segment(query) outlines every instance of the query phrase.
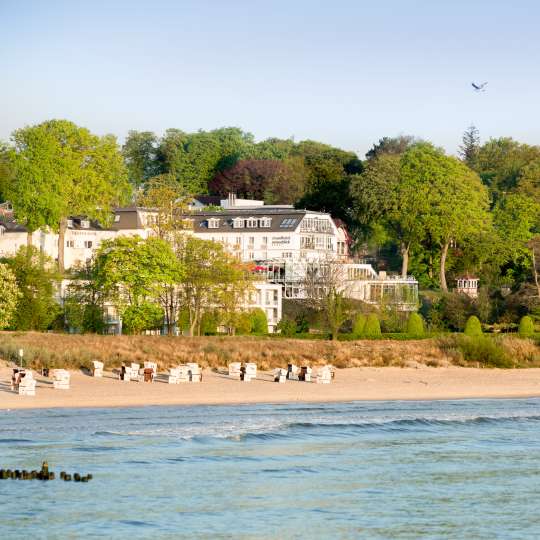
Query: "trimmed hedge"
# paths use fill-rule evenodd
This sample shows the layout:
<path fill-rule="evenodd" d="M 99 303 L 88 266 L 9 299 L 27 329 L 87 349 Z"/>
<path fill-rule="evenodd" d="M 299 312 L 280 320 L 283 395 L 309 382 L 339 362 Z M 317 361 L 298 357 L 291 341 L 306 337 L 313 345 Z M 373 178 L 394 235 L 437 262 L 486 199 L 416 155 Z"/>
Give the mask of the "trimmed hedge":
<path fill-rule="evenodd" d="M 415 337 L 420 337 L 424 335 L 424 322 L 422 317 L 417 313 L 412 312 L 410 315 L 407 322 L 407 327 L 406 331 L 408 335 Z"/>
<path fill-rule="evenodd" d="M 483 335 L 482 327 L 480 321 L 478 317 L 474 316 L 470 316 L 466 323 L 464 331 L 464 335 L 471 337 L 477 337 Z"/>
<path fill-rule="evenodd" d="M 376 314 L 373 313 L 368 315 L 364 328 L 364 335 L 369 338 L 376 338 L 381 336 L 382 334 L 379 320 Z"/>
<path fill-rule="evenodd" d="M 535 329 L 534 328 L 534 324 L 532 318 L 529 316 L 525 316 L 521 318 L 519 325 L 518 331 L 519 337 L 533 337 Z"/>
<path fill-rule="evenodd" d="M 357 337 L 361 337 L 363 335 L 365 328 L 367 319 L 365 315 L 361 313 L 356 316 L 353 326 L 352 332 L 353 336 Z"/>

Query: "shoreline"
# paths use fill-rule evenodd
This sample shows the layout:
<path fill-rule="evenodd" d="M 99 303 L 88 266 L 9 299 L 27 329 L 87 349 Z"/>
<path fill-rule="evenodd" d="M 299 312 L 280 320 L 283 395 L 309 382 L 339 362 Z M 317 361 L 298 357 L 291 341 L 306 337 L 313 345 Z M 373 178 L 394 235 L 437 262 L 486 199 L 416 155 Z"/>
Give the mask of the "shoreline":
<path fill-rule="evenodd" d="M 335 403 L 357 401 L 427 401 L 481 399 L 520 399 L 540 397 L 540 368 L 513 370 L 452 367 L 440 368 L 424 367 L 418 368 L 375 367 L 336 369 L 336 379 L 330 384 L 324 385 L 291 381 L 281 384 L 272 382 L 271 375 L 266 372 L 259 372 L 257 379 L 247 383 L 230 379 L 222 373 L 205 370 L 202 383 L 165 384 L 163 374 L 153 383 L 121 382 L 113 373 L 105 372 L 103 378 L 93 378 L 79 371 L 71 371 L 71 385 L 69 390 L 56 390 L 52 388 L 52 381 L 34 373 L 37 383 L 35 396 L 20 396 L 9 390 L 11 372 L 10 368 L 0 368 L 0 410 L 59 408 L 111 408 L 157 406 L 196 406 L 302 403 Z"/>

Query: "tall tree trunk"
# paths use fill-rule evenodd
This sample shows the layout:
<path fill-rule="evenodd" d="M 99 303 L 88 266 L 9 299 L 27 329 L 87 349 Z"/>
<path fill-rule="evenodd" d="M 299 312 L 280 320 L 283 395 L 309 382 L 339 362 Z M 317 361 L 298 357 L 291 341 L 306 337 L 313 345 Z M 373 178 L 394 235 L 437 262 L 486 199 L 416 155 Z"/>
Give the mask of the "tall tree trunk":
<path fill-rule="evenodd" d="M 403 243 L 401 245 L 402 265 L 401 274 L 402 278 L 406 278 L 407 276 L 408 271 L 409 253 L 410 244 L 408 242 L 407 244 Z"/>
<path fill-rule="evenodd" d="M 449 242 L 445 242 L 445 243 L 442 247 L 441 253 L 440 270 L 440 284 L 441 288 L 444 292 L 448 292 L 448 290 L 445 273 L 445 267 L 447 255 L 448 254 Z"/>
<path fill-rule="evenodd" d="M 58 245 L 58 269 L 61 274 L 63 274 L 65 269 L 65 235 L 67 228 L 67 218 L 61 218 L 59 226 Z"/>

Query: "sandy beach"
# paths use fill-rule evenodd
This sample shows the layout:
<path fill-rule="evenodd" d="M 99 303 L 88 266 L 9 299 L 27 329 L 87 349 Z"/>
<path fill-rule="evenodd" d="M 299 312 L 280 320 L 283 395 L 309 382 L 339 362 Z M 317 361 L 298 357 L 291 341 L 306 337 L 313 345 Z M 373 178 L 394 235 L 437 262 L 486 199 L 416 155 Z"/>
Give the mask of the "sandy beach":
<path fill-rule="evenodd" d="M 386 367 L 353 368 L 337 370 L 335 380 L 329 385 L 288 381 L 284 384 L 273 383 L 270 374 L 259 372 L 257 380 L 246 383 L 229 379 L 226 374 L 205 369 L 203 383 L 166 384 L 164 375 L 159 376 L 154 383 L 121 382 L 114 373 L 106 372 L 103 378 L 93 378 L 79 371 L 71 371 L 71 388 L 67 390 L 54 390 L 50 379 L 37 375 L 36 396 L 20 396 L 10 391 L 10 368 L 0 368 L 0 409 L 75 407 L 118 407 L 137 406 L 303 402 L 327 402 L 365 400 L 417 400 L 483 398 L 507 398 L 540 396 L 540 369 L 506 370 L 451 367 L 443 368 L 421 367 L 417 369 Z"/>

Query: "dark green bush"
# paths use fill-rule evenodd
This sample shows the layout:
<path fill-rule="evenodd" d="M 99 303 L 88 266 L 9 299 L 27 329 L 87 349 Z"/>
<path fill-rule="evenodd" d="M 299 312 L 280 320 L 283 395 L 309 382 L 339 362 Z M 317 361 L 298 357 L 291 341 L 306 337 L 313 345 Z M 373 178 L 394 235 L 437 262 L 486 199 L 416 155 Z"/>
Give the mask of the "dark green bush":
<path fill-rule="evenodd" d="M 297 324 L 294 320 L 282 318 L 279 322 L 276 327 L 278 332 L 285 337 L 292 337 L 296 335 Z"/>

